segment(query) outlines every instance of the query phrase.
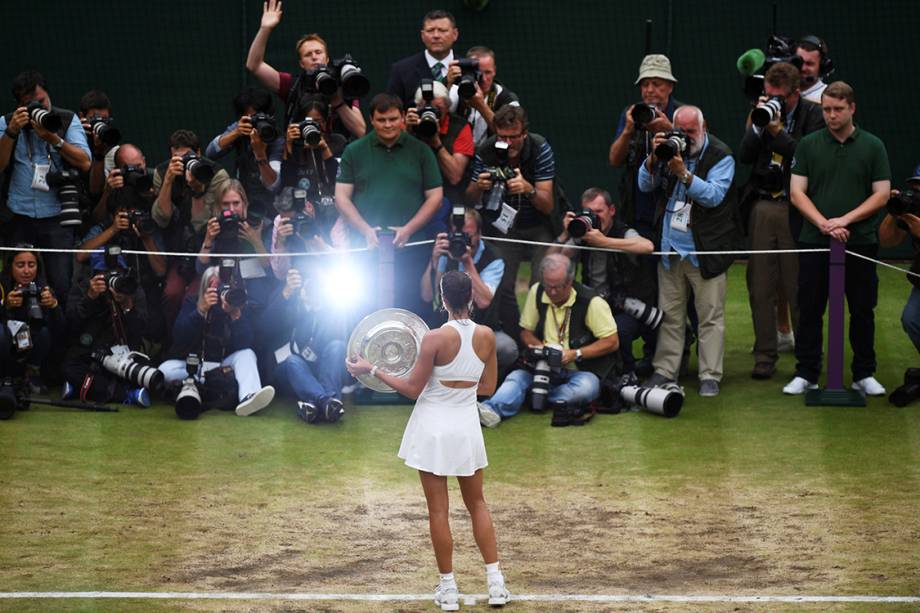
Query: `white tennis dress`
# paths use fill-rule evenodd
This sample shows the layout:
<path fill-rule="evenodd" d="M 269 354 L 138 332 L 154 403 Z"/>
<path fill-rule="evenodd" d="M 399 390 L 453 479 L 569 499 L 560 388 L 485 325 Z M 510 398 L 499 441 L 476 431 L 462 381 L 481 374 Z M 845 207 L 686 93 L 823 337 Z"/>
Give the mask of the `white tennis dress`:
<path fill-rule="evenodd" d="M 398 455 L 410 467 L 443 476 L 471 476 L 479 469 L 488 465 L 476 401 L 477 385 L 465 388 L 452 388 L 442 385 L 440 381 L 465 381 L 478 383 L 485 365 L 475 353 L 472 342 L 476 324 L 470 320 L 450 320 L 443 325 L 456 329 L 461 339 L 460 349 L 454 360 L 445 366 L 434 366 L 428 382 L 418 398 L 406 427 Z"/>

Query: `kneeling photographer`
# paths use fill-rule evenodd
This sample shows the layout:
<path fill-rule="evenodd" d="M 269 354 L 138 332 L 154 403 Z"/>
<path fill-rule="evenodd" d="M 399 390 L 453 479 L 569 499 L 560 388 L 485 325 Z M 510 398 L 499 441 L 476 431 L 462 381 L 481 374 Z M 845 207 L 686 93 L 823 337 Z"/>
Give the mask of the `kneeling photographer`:
<path fill-rule="evenodd" d="M 17 245 L 21 250 L 9 252 L 5 260 L 3 272 L 0 276 L 0 361 L 0 373 L 5 376 L 23 377 L 32 395 L 46 393 L 47 389 L 41 377 L 41 367 L 45 359 L 50 354 L 53 339 L 60 339 L 65 331 L 64 313 L 53 292 L 48 286 L 40 254 L 31 250 L 31 246 Z"/>
<path fill-rule="evenodd" d="M 448 319 L 446 308 L 440 301 L 440 293 L 434 290 L 440 286 L 442 276 L 449 270 L 458 270 L 469 273 L 472 283 L 473 304 L 472 317 L 474 322 L 490 327 L 494 331 L 496 340 L 496 352 L 499 376 L 506 374 L 518 358 L 517 342 L 505 330 L 499 315 L 498 302 L 495 297 L 504 272 L 504 262 L 494 250 L 481 239 L 482 218 L 475 209 L 454 206 L 451 218 L 452 232 L 437 234 L 429 264 L 421 280 L 421 296 L 423 301 L 432 304 L 433 310 L 425 319 L 432 328 L 443 325 Z"/>
<path fill-rule="evenodd" d="M 339 421 L 345 411 L 341 399 L 341 389 L 349 377 L 344 366 L 345 357 L 346 321 L 341 311 L 327 301 L 322 283 L 295 268 L 287 271 L 285 286 L 273 296 L 263 314 L 258 328 L 262 339 L 261 363 L 265 370 L 266 380 L 271 381 L 280 392 L 293 396 L 297 402 L 297 415 L 308 423 Z M 315 270 L 327 262 L 316 261 L 306 271 Z"/>
<path fill-rule="evenodd" d="M 246 308 L 247 297 L 234 260 L 227 257 L 220 265 L 207 268 L 202 275 L 197 297 L 186 298 L 173 329 L 173 344 L 169 352 L 171 358 L 159 366 L 167 384 L 179 384 L 176 408 L 177 415 L 184 419 L 196 419 L 202 410 L 213 408 L 233 410 L 240 416 L 248 416 L 266 407 L 275 395 L 272 386 L 262 387 L 254 350 L 255 332 L 252 319 Z"/>
<path fill-rule="evenodd" d="M 903 190 L 892 190 L 890 199 L 887 206 L 888 213 L 879 227 L 879 239 L 881 247 L 893 247 L 902 243 L 909 234 L 914 255 L 910 272 L 920 275 L 920 165 L 915 169 L 914 176 L 907 180 L 907 188 Z M 911 293 L 902 311 L 901 320 L 902 326 L 916 348 L 920 353 L 920 276 L 906 275 L 912 286 Z M 920 398 L 920 368 L 908 368 L 905 373 L 903 384 L 892 392 L 888 401 L 897 406 L 904 406 Z"/>
<path fill-rule="evenodd" d="M 593 187 L 586 190 L 581 196 L 582 210 L 578 213 L 568 212 L 563 219 L 564 231 L 556 240 L 560 243 L 618 250 L 617 252 L 567 248 L 549 248 L 550 253 L 560 251 L 568 257 L 578 257 L 582 265 L 582 282 L 609 303 L 616 322 L 619 339 L 619 354 L 622 362 L 620 374 L 627 375 L 635 372 L 635 361 L 632 351 L 632 343 L 640 335 L 653 345 L 663 313 L 657 308 L 656 285 L 641 264 L 637 255 L 653 253 L 653 243 L 625 224 L 618 216 L 610 194 L 601 188 Z"/>
<path fill-rule="evenodd" d="M 138 280 L 147 300 L 153 304 L 158 304 L 162 301 L 163 286 L 168 264 L 166 258 L 158 253 L 166 250 L 162 234 L 149 213 L 155 196 L 152 189 L 152 176 L 148 171 L 143 153 L 135 145 L 125 144 L 120 146 L 114 157 L 116 166 L 106 179 L 106 187 L 100 200 L 106 210 L 106 219 L 90 228 L 80 242 L 79 249 L 92 250 L 116 243 L 124 251 L 147 251 L 146 255 L 125 255 L 126 260 L 137 273 Z M 157 344 L 163 344 L 167 335 L 166 322 L 161 309 L 153 309 L 148 314 L 148 325 L 145 336 Z M 77 253 L 75 257 L 78 266 L 84 266 L 84 276 L 89 274 L 90 253 Z"/>
<path fill-rule="evenodd" d="M 491 398 L 479 404 L 480 423 L 487 427 L 496 427 L 501 421 L 518 413 L 529 392 L 532 396 L 531 407 L 538 410 L 547 405 L 553 409 L 554 421 L 562 425 L 575 424 L 588 405 L 599 396 L 601 383 L 614 367 L 614 354 L 619 346 L 616 324 L 607 302 L 585 286 L 574 282 L 575 263 L 563 254 L 549 254 L 539 265 L 540 282 L 530 288 L 520 318 L 521 340 L 528 348 L 524 358 L 531 363 L 530 367 L 512 371 Z"/>
<path fill-rule="evenodd" d="M 65 377 L 64 398 L 76 395 L 83 401 L 107 402 L 114 401 L 146 407 L 150 406 L 150 391 L 156 392 L 162 384 L 162 375 L 150 365 L 146 355 L 139 353 L 147 323 L 147 303 L 144 291 L 139 285 L 135 271 L 129 268 L 119 246 L 109 244 L 104 254 L 96 253 L 91 256 L 92 274 L 71 287 L 66 310 L 68 329 L 72 338 L 62 368 Z"/>
<path fill-rule="evenodd" d="M 262 236 L 262 218 L 249 214 L 249 205 L 247 195 L 241 183 L 231 178 L 218 196 L 219 211 L 216 217 L 212 217 L 208 222 L 196 265 L 197 272 L 202 273 L 207 266 L 219 264 L 219 255 L 247 253 L 268 255 Z M 252 257 L 239 259 L 238 271 L 248 298 L 247 304 L 253 316 L 257 316 L 266 303 L 267 298 L 275 288 L 276 281 L 272 275 L 268 257 Z"/>

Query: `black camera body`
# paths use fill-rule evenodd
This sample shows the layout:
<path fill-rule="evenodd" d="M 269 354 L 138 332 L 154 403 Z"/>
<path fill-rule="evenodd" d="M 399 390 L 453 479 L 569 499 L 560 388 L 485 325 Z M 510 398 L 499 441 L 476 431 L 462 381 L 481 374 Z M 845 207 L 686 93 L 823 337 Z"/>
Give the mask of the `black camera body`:
<path fill-rule="evenodd" d="M 888 212 L 893 215 L 911 214 L 916 216 L 920 216 L 920 192 L 909 188 L 908 189 L 900 190 L 898 195 L 889 199 L 886 205 Z"/>
<path fill-rule="evenodd" d="M 194 179 L 205 185 L 209 185 L 215 174 L 216 170 L 213 164 L 192 151 L 189 151 L 181 157 L 186 172 L 190 173 Z"/>
<path fill-rule="evenodd" d="M 61 226 L 68 227 L 76 226 L 82 224 L 82 214 L 80 206 L 81 180 L 79 171 L 70 168 L 46 173 L 46 180 L 49 187 L 56 190 L 61 207 L 59 222 Z"/>
<path fill-rule="evenodd" d="M 46 130 L 53 132 L 57 132 L 63 128 L 62 119 L 57 114 L 45 108 L 38 100 L 33 100 L 26 105 L 26 110 L 30 120 L 40 125 Z"/>
<path fill-rule="evenodd" d="M 465 208 L 461 206 L 455 206 L 452 210 L 451 220 L 452 230 L 448 236 L 448 252 L 450 257 L 455 260 L 459 260 L 463 258 L 466 253 L 467 248 L 471 246 L 471 238 L 469 234 L 463 231 L 466 219 Z"/>
<path fill-rule="evenodd" d="M 234 308 L 242 308 L 247 302 L 247 294 L 239 278 L 235 273 L 237 268 L 235 259 L 230 258 L 225 258 L 221 260 L 219 268 L 219 276 L 220 284 L 218 288 L 218 294 L 221 300 L 225 302 L 230 306 Z"/>
<path fill-rule="evenodd" d="M 113 125 L 113 118 L 109 117 L 102 117 L 97 115 L 93 115 L 86 120 L 89 127 L 88 133 L 99 138 L 102 143 L 109 147 L 113 147 L 121 142 L 121 134 L 117 127 Z"/>
<path fill-rule="evenodd" d="M 41 291 L 37 284 L 33 281 L 19 288 L 23 299 L 23 303 L 26 308 L 27 313 L 30 320 L 43 319 L 43 311 L 40 304 L 40 295 Z"/>
<path fill-rule="evenodd" d="M 318 146 L 323 136 L 321 126 L 317 121 L 311 118 L 306 118 L 298 124 L 298 129 L 300 137 L 294 141 L 294 145 L 302 147 L 309 146 L 313 147 Z"/>
<path fill-rule="evenodd" d="M 152 235 L 156 229 L 156 225 L 149 212 L 137 209 L 132 209 L 125 211 L 130 223 L 137 231 L 139 235 L 143 237 Z"/>
<path fill-rule="evenodd" d="M 153 178 L 142 165 L 123 165 L 120 169 L 124 182 L 125 186 L 133 187 L 138 193 L 142 193 L 150 191 L 153 186 Z"/>
<path fill-rule="evenodd" d="M 672 130 L 664 134 L 665 140 L 655 147 L 654 153 L 657 159 L 661 161 L 666 162 L 678 155 L 685 156 L 689 146 L 689 139 L 685 132 L 681 130 Z"/>
<path fill-rule="evenodd" d="M 558 346 L 546 345 L 538 348 L 530 347 L 524 352 L 524 361 L 533 374 L 533 380 L 530 391 L 530 404 L 532 411 L 541 412 L 547 407 L 547 399 L 550 385 L 554 377 L 558 377 L 561 372 L 563 355 L 562 348 Z"/>
<path fill-rule="evenodd" d="M 217 219 L 220 230 L 215 240 L 215 253 L 237 253 L 239 250 L 239 231 L 241 219 L 238 215 L 229 209 L 222 209 L 218 215 Z"/>
<path fill-rule="evenodd" d="M 106 247 L 104 259 L 105 265 L 105 269 L 94 271 L 94 275 L 102 273 L 105 276 L 106 286 L 111 290 L 124 295 L 132 295 L 138 290 L 138 281 L 134 272 L 131 268 L 121 269 L 119 265 L 118 258 L 121 254 L 121 247 L 117 245 L 110 245 Z"/>
<path fill-rule="evenodd" d="M 576 240 L 581 240 L 591 229 L 600 229 L 600 221 L 597 215 L 592 211 L 588 209 L 583 209 L 569 222 L 568 231 L 569 235 Z"/>
<path fill-rule="evenodd" d="M 308 90 L 318 92 L 328 97 L 333 96 L 340 86 L 345 98 L 351 99 L 360 98 L 366 95 L 370 89 L 370 83 L 350 54 L 346 54 L 344 57 L 332 60 L 328 65 L 322 65 L 311 71 L 305 71 L 304 75 Z"/>
<path fill-rule="evenodd" d="M 291 218 L 286 222 L 292 224 L 294 233 L 304 241 L 311 239 L 317 236 L 318 230 L 315 218 L 300 210 Z"/>
<path fill-rule="evenodd" d="M 279 132 L 275 122 L 275 117 L 269 114 L 260 112 L 248 117 L 253 128 L 257 131 L 262 141 L 266 143 L 272 142 L 279 137 Z"/>
<path fill-rule="evenodd" d="M 421 94 L 426 104 L 417 110 L 419 118 L 419 123 L 415 126 L 414 131 L 420 136 L 426 139 L 430 139 L 438 132 L 440 124 L 440 112 L 431 104 L 434 99 L 434 88 L 432 79 L 422 79 L 420 83 Z"/>
<path fill-rule="evenodd" d="M 648 124 L 654 120 L 656 116 L 656 106 L 650 104 L 638 103 L 633 106 L 631 115 L 636 127 L 641 130 L 645 130 Z"/>
<path fill-rule="evenodd" d="M 459 96 L 467 100 L 476 94 L 476 85 L 480 80 L 482 75 L 479 66 L 479 60 L 476 58 L 463 58 L 456 61 L 461 71 L 461 76 L 457 83 Z"/>

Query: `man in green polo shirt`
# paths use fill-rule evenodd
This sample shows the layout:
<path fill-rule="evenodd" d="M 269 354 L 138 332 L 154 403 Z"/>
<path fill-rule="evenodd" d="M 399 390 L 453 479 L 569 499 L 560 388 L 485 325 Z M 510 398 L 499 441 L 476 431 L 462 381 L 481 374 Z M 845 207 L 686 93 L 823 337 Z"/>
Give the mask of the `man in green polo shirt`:
<path fill-rule="evenodd" d="M 378 244 L 377 232 L 384 228 L 395 231 L 394 244 L 398 249 L 396 261 L 396 297 L 399 305 L 417 312 L 420 307 L 418 280 L 427 264 L 429 248 L 419 247 L 403 249 L 407 242 L 426 238 L 421 232 L 438 210 L 443 199 L 442 180 L 436 159 L 429 146 L 404 132 L 405 120 L 401 99 L 390 94 L 378 94 L 371 102 L 370 109 L 373 131 L 348 145 L 341 158 L 336 183 L 336 207 L 354 233 L 363 237 L 368 247 L 373 248 Z"/>
<path fill-rule="evenodd" d="M 792 164 L 790 199 L 805 218 L 798 241 L 802 248 L 827 247 L 831 239 L 846 243 L 847 250 L 874 258 L 878 251 L 878 230 L 881 214 L 890 192 L 890 169 L 885 146 L 877 137 L 855 126 L 853 119 L 856 107 L 853 88 L 839 81 L 829 85 L 822 94 L 822 109 L 827 128 L 803 137 L 797 148 Z M 823 317 L 828 298 L 829 258 L 828 253 L 801 253 L 798 290 L 800 314 L 795 347 L 797 362 L 795 378 L 782 389 L 785 394 L 801 394 L 816 387 L 821 372 Z M 874 377 L 876 358 L 874 347 L 874 309 L 877 303 L 878 280 L 875 263 L 848 255 L 846 260 L 845 287 L 850 316 L 849 335 L 853 352 L 852 364 L 853 388 L 867 395 L 885 395 L 885 389 Z"/>

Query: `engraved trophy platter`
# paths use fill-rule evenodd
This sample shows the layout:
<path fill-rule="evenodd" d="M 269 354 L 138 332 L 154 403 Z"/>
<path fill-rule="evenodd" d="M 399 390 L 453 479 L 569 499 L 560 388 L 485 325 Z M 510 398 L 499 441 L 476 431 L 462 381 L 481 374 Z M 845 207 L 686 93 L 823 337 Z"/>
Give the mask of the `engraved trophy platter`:
<path fill-rule="evenodd" d="M 365 358 L 372 364 L 377 365 L 379 370 L 395 376 L 405 378 L 411 371 L 418 357 L 423 336 L 429 329 L 425 322 L 417 315 L 407 310 L 395 308 L 387 308 L 373 312 L 360 321 L 351 334 L 347 347 L 347 356 L 357 355 Z M 394 389 L 368 373 L 355 377 L 367 387 L 378 392 L 395 393 Z"/>

